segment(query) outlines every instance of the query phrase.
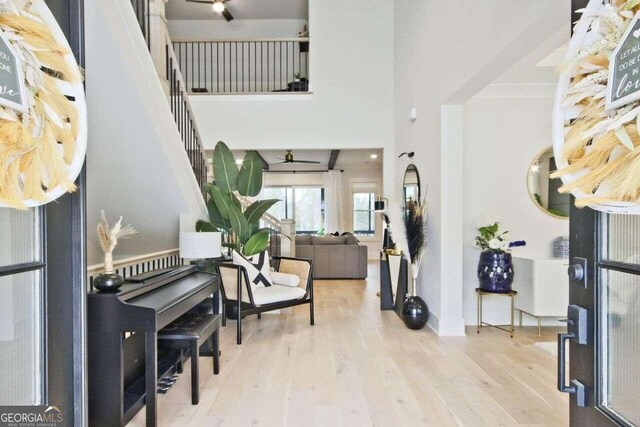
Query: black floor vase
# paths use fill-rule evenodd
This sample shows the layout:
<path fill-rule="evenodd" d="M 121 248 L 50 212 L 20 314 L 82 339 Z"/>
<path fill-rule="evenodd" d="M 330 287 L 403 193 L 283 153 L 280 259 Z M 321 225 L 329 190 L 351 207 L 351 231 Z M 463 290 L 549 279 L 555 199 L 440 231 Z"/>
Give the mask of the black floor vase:
<path fill-rule="evenodd" d="M 403 301 L 402 316 L 402 320 L 409 329 L 418 330 L 422 329 L 427 323 L 429 316 L 428 306 L 424 300 L 417 296 L 409 296 Z"/>

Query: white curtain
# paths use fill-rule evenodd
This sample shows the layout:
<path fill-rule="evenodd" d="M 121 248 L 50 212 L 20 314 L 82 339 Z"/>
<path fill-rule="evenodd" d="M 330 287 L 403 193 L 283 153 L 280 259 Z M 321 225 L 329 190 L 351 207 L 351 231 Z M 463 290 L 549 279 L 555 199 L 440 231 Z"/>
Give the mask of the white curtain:
<path fill-rule="evenodd" d="M 325 233 L 333 233 L 337 231 L 341 233 L 345 231 L 344 216 L 344 201 L 341 171 L 332 171 L 325 172 L 324 182 L 325 196 Z"/>

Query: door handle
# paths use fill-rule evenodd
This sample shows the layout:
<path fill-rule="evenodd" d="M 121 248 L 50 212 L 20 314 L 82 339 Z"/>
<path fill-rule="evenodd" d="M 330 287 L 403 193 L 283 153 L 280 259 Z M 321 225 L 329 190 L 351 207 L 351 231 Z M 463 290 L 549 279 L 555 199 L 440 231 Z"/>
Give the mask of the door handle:
<path fill-rule="evenodd" d="M 565 385 L 566 377 L 566 341 L 575 339 L 575 333 L 568 333 L 562 334 L 558 334 L 558 349 L 557 382 L 558 391 L 575 395 L 576 399 L 576 403 L 578 407 L 585 407 L 585 388 L 583 384 L 576 380 L 571 380 L 569 385 Z"/>
<path fill-rule="evenodd" d="M 572 258 L 572 264 L 568 267 L 567 272 L 569 277 L 572 282 L 580 284 L 585 288 L 587 288 L 587 259 L 578 257 Z"/>

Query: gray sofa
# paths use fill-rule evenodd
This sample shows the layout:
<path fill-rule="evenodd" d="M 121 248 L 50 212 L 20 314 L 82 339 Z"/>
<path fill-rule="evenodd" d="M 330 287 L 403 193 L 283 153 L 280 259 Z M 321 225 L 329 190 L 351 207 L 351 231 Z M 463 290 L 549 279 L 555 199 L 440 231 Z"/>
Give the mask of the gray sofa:
<path fill-rule="evenodd" d="M 323 237 L 307 235 L 296 236 L 296 258 L 310 258 L 313 262 L 315 279 L 367 279 L 368 249 L 366 245 L 361 245 L 355 236 L 331 236 Z"/>

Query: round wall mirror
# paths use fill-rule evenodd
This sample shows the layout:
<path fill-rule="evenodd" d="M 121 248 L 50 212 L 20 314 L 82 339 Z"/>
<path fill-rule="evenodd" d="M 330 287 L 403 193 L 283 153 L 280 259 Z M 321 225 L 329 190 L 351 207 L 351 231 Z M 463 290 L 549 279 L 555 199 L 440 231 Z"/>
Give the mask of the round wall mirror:
<path fill-rule="evenodd" d="M 421 197 L 420 188 L 421 188 L 419 172 L 416 166 L 411 163 L 407 168 L 405 172 L 403 183 L 403 193 L 404 207 L 405 213 L 408 211 L 410 204 L 414 202 L 419 201 Z"/>
<path fill-rule="evenodd" d="M 534 159 L 529 167 L 527 181 L 529 193 L 535 205 L 546 213 L 554 217 L 565 219 L 569 217 L 570 207 L 570 194 L 559 193 L 558 190 L 562 185 L 561 179 L 551 179 L 550 174 L 557 170 L 554 154 L 552 147 L 548 147 L 539 153 Z"/>

